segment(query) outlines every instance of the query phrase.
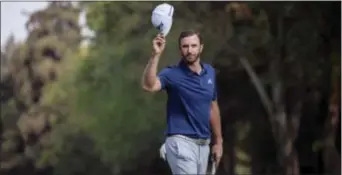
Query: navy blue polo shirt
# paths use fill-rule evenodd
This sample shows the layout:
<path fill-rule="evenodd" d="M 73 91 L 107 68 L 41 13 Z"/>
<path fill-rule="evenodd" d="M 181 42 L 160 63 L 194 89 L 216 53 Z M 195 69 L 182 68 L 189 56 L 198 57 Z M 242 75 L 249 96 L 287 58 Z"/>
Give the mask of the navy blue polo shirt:
<path fill-rule="evenodd" d="M 201 63 L 202 69 L 201 73 L 198 74 L 189 69 L 187 65 L 181 61 L 178 65 L 165 68 L 160 72 L 158 76 L 161 82 L 162 90 L 166 90 L 168 95 L 167 106 L 167 129 L 166 134 L 169 135 L 180 134 L 195 138 L 200 138 L 207 139 L 211 137 L 210 120 L 210 110 L 212 101 L 216 100 L 217 96 L 216 89 L 215 71 L 213 67 L 208 64 Z"/>

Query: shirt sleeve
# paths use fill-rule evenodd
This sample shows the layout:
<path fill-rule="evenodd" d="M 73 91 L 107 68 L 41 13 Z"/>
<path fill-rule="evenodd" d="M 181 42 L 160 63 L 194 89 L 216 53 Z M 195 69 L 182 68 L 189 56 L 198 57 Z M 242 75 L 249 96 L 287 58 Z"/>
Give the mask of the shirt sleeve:
<path fill-rule="evenodd" d="M 166 68 L 162 69 L 158 75 L 157 75 L 160 81 L 161 85 L 161 90 L 165 90 L 169 85 L 170 82 L 171 68 L 167 67 L 169 68 Z"/>
<path fill-rule="evenodd" d="M 217 89 L 216 74 L 215 69 L 213 69 L 214 84 L 214 88 L 213 93 L 212 101 L 216 101 L 217 99 Z"/>
<path fill-rule="evenodd" d="M 216 83 L 215 81 L 213 94 L 212 101 L 216 101 L 217 99 L 217 92 Z"/>

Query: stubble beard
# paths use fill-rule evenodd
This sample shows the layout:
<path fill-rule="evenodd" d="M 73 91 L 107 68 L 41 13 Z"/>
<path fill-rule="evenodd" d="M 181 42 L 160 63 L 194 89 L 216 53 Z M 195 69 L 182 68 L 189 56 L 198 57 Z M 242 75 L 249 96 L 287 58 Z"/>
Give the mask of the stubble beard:
<path fill-rule="evenodd" d="M 192 65 L 198 61 L 200 57 L 200 54 L 202 53 L 198 53 L 195 57 L 195 59 L 191 60 L 187 58 L 191 55 L 184 56 L 182 57 L 184 62 L 188 65 Z"/>

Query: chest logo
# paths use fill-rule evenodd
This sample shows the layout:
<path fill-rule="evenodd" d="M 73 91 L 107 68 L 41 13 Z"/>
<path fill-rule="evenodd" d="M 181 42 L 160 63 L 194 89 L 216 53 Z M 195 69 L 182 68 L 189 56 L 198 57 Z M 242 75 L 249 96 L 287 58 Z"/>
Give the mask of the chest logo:
<path fill-rule="evenodd" d="M 210 79 L 209 78 L 207 83 L 209 84 L 212 84 L 212 80 Z"/>

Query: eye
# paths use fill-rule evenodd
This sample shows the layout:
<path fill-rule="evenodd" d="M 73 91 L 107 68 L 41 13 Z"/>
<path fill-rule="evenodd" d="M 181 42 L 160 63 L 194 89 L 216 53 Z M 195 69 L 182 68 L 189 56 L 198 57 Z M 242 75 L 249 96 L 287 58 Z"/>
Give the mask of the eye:
<path fill-rule="evenodd" d="M 188 45 L 182 45 L 182 48 L 188 48 L 190 46 Z"/>

